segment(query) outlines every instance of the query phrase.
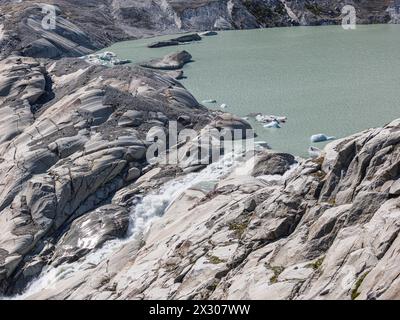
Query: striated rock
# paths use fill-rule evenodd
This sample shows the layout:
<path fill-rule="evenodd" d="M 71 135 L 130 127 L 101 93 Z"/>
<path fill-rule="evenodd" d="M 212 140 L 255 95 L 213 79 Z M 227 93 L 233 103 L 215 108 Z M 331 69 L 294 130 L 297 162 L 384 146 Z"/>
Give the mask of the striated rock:
<path fill-rule="evenodd" d="M 99 208 L 94 211 L 87 213 L 83 216 L 75 220 L 71 225 L 68 230 L 58 242 L 52 260 L 52 264 L 56 267 L 61 264 L 75 262 L 93 250 L 100 248 L 105 242 L 116 238 L 120 238 L 125 236 L 128 229 L 129 221 L 129 214 L 126 208 L 113 205 L 109 205 Z"/>
<path fill-rule="evenodd" d="M 131 110 L 128 110 L 123 114 L 119 120 L 118 125 L 124 127 L 136 127 L 140 126 L 143 122 L 143 112 Z"/>
<path fill-rule="evenodd" d="M 291 163 L 295 160 L 288 155 L 264 152 L 258 165 L 260 169 L 265 166 L 265 175 L 257 177 L 232 173 L 224 176 L 210 192 L 198 188 L 190 187 L 168 205 L 164 214 L 152 223 L 141 248 L 136 248 L 133 238 L 108 257 L 108 264 L 100 264 L 90 272 L 81 271 L 57 282 L 57 289 L 44 289 L 30 298 L 94 298 L 106 295 L 108 299 L 350 299 L 394 299 L 398 297 L 397 283 L 399 251 L 399 197 L 389 191 L 399 176 L 399 122 L 395 121 L 384 128 L 370 130 L 327 146 L 325 154 L 330 156 L 324 160 L 334 164 L 328 169 L 318 160 L 299 160 L 298 164 L 282 176 L 268 177 L 275 174 L 273 167 L 288 169 L 283 163 Z M 113 292 L 107 284 L 89 288 L 84 282 L 94 275 L 99 279 L 112 275 L 107 283 L 113 283 Z M 322 196 L 321 191 L 326 183 L 335 185 L 328 201 Z M 346 162 L 340 162 L 342 173 L 334 182 L 330 180 L 343 156 L 347 153 Z M 121 256 L 120 252 L 134 252 L 135 259 Z M 351 155 L 348 150 L 349 141 L 358 146 Z M 374 150 L 368 161 L 362 161 L 368 150 Z M 348 184 L 350 178 L 358 183 Z M 160 174 L 160 169 L 150 175 Z M 348 190 L 345 198 L 341 194 Z"/>
<path fill-rule="evenodd" d="M 57 25 L 53 31 L 42 27 L 42 5 L 31 1 L 15 2 L 0 1 L 0 113 L 1 117 L 0 166 L 0 293 L 9 297 L 27 290 L 20 298 L 41 299 L 399 299 L 399 235 L 400 119 L 382 128 L 371 129 L 331 143 L 312 160 L 296 159 L 291 155 L 262 151 L 255 155 L 255 167 L 236 167 L 232 161 L 225 162 L 219 138 L 210 145 L 202 138 L 210 138 L 210 131 L 224 134 L 239 130 L 238 140 L 246 138 L 251 126 L 243 119 L 224 113 L 211 114 L 175 79 L 183 74 L 148 69 L 178 70 L 192 58 L 185 50 L 143 65 L 148 68 L 91 66 L 82 59 L 64 58 L 84 55 L 117 41 L 161 33 L 286 25 L 339 23 L 340 6 L 334 1 L 215 1 L 211 0 L 193 1 L 88 1 L 78 4 L 56 0 Z M 179 165 L 147 160 L 146 155 L 154 141 L 167 145 L 167 129 L 169 120 L 178 120 L 178 131 L 194 127 L 195 136 L 178 141 L 161 155 L 180 160 Z M 396 14 L 383 3 L 365 0 L 355 3 L 360 23 L 396 21 Z M 198 149 L 219 152 L 217 163 L 199 163 Z M 175 38 L 175 43 L 200 40 L 198 33 Z"/>
<path fill-rule="evenodd" d="M 189 99 L 183 98 L 176 104 L 170 104 L 165 94 L 168 90 L 179 89 L 182 93 L 186 90 L 172 78 L 138 67 L 116 67 L 112 69 L 100 66 L 90 66 L 81 60 L 63 59 L 53 63 L 50 68 L 32 58 L 12 56 L 0 62 L 2 108 L 10 115 L 10 110 L 20 113 L 23 105 L 27 114 L 25 123 L 22 118 L 3 126 L 4 134 L 0 146 L 1 157 L 0 172 L 2 183 L 0 190 L 0 254 L 1 291 L 10 293 L 19 292 L 51 261 L 56 265 L 75 261 L 101 246 L 105 241 L 126 235 L 128 223 L 128 209 L 117 204 L 113 206 L 103 206 L 114 194 L 139 177 L 146 164 L 146 151 L 149 144 L 144 140 L 154 118 L 163 126 L 168 126 L 168 120 L 184 116 L 198 118 L 200 123 L 208 121 L 207 111 Z M 48 87 L 54 97 L 48 101 L 39 99 Z M 63 84 L 58 80 L 61 75 L 68 78 L 68 71 L 74 79 Z M 54 254 L 44 249 L 46 243 L 54 243 Z M 52 88 L 45 85 L 49 78 L 57 80 Z M 145 85 L 150 90 L 140 91 L 134 83 Z M 41 101 L 35 115 L 32 107 Z"/>
<path fill-rule="evenodd" d="M 232 23 L 228 22 L 227 20 L 222 17 L 219 17 L 215 22 L 213 28 L 217 29 L 218 30 L 229 30 L 233 28 L 233 27 Z"/>

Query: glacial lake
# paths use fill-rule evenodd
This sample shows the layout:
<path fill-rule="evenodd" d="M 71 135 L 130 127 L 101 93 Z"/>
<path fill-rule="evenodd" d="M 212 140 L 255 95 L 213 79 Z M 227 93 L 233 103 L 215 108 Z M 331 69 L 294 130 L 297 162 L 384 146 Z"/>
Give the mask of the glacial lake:
<path fill-rule="evenodd" d="M 373 127 L 381 126 L 400 117 L 400 25 L 371 25 L 369 26 L 357 26 L 357 30 L 345 30 L 337 26 L 280 28 L 220 32 L 217 36 L 205 37 L 199 42 L 173 47 L 150 49 L 146 47 L 148 43 L 173 37 L 167 36 L 118 43 L 102 51 L 113 51 L 122 59 L 130 59 L 135 63 L 157 58 L 178 50 L 186 50 L 192 54 L 194 62 L 183 67 L 186 78 L 182 82 L 200 102 L 209 99 L 216 99 L 219 103 L 205 106 L 216 109 L 223 103 L 228 105 L 227 111 L 242 117 L 255 112 L 288 117 L 288 122 L 279 129 L 267 129 L 254 120 L 248 119 L 258 134 L 258 139 L 265 141 L 275 150 L 308 157 L 307 149 L 311 144 L 310 135 L 321 133 L 340 138 Z M 323 149 L 324 144 L 313 144 Z"/>

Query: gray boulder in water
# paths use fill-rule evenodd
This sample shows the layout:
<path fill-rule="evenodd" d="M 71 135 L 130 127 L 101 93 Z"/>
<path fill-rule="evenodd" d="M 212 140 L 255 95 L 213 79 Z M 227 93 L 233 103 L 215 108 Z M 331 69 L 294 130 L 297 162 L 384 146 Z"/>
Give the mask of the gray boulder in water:
<path fill-rule="evenodd" d="M 321 157 L 321 156 L 323 152 L 321 149 L 314 147 L 311 146 L 308 150 L 308 152 L 310 156 L 310 157 L 315 159 Z"/>
<path fill-rule="evenodd" d="M 292 165 L 296 163 L 295 157 L 289 154 L 281 153 L 277 153 L 266 151 L 257 158 L 252 174 L 255 177 L 267 175 L 282 175 L 289 170 Z"/>
<path fill-rule="evenodd" d="M 172 39 L 171 40 L 171 41 L 175 41 L 180 43 L 187 42 L 200 41 L 203 39 L 197 34 L 191 34 L 182 36 Z"/>
<path fill-rule="evenodd" d="M 166 41 L 160 41 L 152 43 L 148 45 L 148 48 L 158 48 L 170 46 L 175 46 L 180 44 L 180 42 L 175 40 L 168 40 Z"/>
<path fill-rule="evenodd" d="M 167 70 L 174 70 L 181 69 L 184 65 L 192 60 L 192 56 L 186 51 L 182 51 L 174 53 L 173 53 L 159 59 L 154 59 L 148 62 L 147 62 L 140 64 L 143 67 L 154 69 Z"/>

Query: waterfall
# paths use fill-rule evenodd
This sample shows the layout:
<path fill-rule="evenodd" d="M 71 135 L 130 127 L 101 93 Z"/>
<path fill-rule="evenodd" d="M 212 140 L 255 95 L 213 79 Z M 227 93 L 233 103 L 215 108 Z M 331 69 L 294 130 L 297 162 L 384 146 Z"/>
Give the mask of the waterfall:
<path fill-rule="evenodd" d="M 235 168 L 242 174 L 246 163 L 242 163 L 242 155 L 234 155 L 230 154 L 225 156 L 220 160 L 208 166 L 203 170 L 197 173 L 192 173 L 185 176 L 178 177 L 162 185 L 159 189 L 148 194 L 142 198 L 142 200 L 131 209 L 129 229 L 126 238 L 112 240 L 103 245 L 103 247 L 90 253 L 76 262 L 62 265 L 55 267 L 50 265 L 44 268 L 39 276 L 28 285 L 24 293 L 12 298 L 19 300 L 26 299 L 42 290 L 49 288 L 56 288 L 59 281 L 66 279 L 83 270 L 87 270 L 89 266 L 98 265 L 109 257 L 124 245 L 132 241 L 137 241 L 142 235 L 146 233 L 154 220 L 159 218 L 165 213 L 168 208 L 185 190 L 203 183 L 216 183 L 223 177 L 232 172 Z"/>

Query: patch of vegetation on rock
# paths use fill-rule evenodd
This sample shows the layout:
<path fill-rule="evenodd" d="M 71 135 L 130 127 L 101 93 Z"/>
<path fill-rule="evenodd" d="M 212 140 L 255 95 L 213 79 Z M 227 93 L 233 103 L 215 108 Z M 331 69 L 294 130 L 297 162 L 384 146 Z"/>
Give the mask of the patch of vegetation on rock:
<path fill-rule="evenodd" d="M 273 284 L 277 283 L 280 275 L 286 269 L 282 266 L 276 266 L 266 265 L 267 268 L 273 271 L 274 275 L 270 278 L 270 283 Z"/>
<path fill-rule="evenodd" d="M 224 260 L 216 256 L 210 256 L 208 259 L 210 263 L 214 264 L 217 265 L 215 264 L 220 264 L 225 262 Z"/>
<path fill-rule="evenodd" d="M 315 261 L 311 263 L 306 266 L 307 267 L 314 269 L 315 271 L 320 269 L 324 261 L 325 257 L 322 257 L 320 258 Z"/>
<path fill-rule="evenodd" d="M 363 274 L 357 281 L 354 288 L 351 293 L 351 298 L 352 300 L 356 300 L 359 296 L 361 293 L 360 294 L 359 289 L 363 282 L 365 278 L 368 274 L 370 272 L 367 272 Z"/>
<path fill-rule="evenodd" d="M 236 236 L 239 238 L 241 238 L 248 227 L 249 221 L 246 220 L 246 221 L 239 222 L 241 221 L 235 221 L 229 224 L 229 230 L 234 231 Z"/>

